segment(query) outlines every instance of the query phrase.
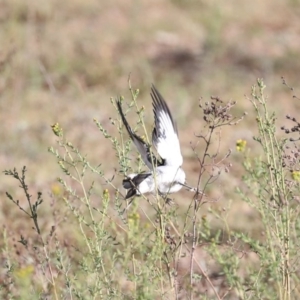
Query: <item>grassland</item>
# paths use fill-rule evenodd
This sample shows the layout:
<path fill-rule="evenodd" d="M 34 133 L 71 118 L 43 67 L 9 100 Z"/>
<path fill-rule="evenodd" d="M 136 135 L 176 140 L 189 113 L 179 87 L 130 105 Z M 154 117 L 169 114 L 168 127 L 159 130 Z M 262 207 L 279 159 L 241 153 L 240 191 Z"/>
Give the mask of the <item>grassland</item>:
<path fill-rule="evenodd" d="M 256 200 L 248 201 L 251 184 L 241 178 L 264 169 L 265 165 L 250 168 L 247 160 L 263 158 L 267 150 L 252 138 L 260 135 L 259 119 L 252 101 L 251 88 L 258 78 L 264 78 L 269 114 L 275 111 L 274 129 L 278 139 L 287 135 L 279 128 L 292 123 L 285 115 L 297 116 L 300 95 L 298 84 L 300 65 L 300 5 L 299 1 L 189 1 L 120 1 L 72 0 L 31 1 L 0 1 L 0 73 L 0 110 L 1 126 L 0 162 L 3 171 L 16 168 L 20 176 L 23 166 L 27 166 L 26 179 L 33 204 L 38 191 L 42 192 L 43 203 L 38 206 L 39 233 L 31 217 L 9 200 L 5 193 L 9 193 L 26 212 L 30 212 L 30 203 L 19 184 L 12 176 L 1 175 L 1 202 L 0 217 L 3 235 L 0 240 L 1 256 L 0 283 L 2 296 L 11 299 L 180 299 L 235 299 L 277 299 L 298 299 L 300 292 L 297 271 L 288 271 L 292 286 L 288 295 L 276 283 L 283 279 L 274 270 L 286 270 L 288 265 L 277 266 L 277 254 L 284 251 L 279 242 L 270 250 L 271 233 L 265 228 L 270 220 L 261 213 L 271 207 L 257 207 L 261 195 L 253 190 Z M 120 171 L 144 169 L 136 157 L 134 147 L 129 150 L 128 135 L 120 133 L 119 117 L 111 99 L 123 95 L 125 103 L 137 103 L 138 107 L 144 107 L 144 123 L 150 133 L 153 118 L 149 93 L 152 82 L 162 92 L 177 120 L 188 183 L 196 187 L 201 169 L 197 159 L 203 155 L 204 144 L 197 136 L 207 129 L 199 103 L 211 102 L 210 96 L 217 96 L 226 102 L 237 101 L 230 113 L 238 118 L 248 113 L 236 126 L 225 126 L 212 139 L 210 151 L 225 158 L 220 166 L 222 173 L 206 190 L 206 200 L 190 215 L 197 216 L 197 246 L 194 254 L 199 264 L 191 271 L 190 260 L 178 256 L 178 247 L 172 248 L 172 239 L 180 239 L 180 256 L 185 246 L 192 245 L 192 223 L 186 224 L 186 217 L 194 196 L 185 190 L 173 196 L 175 204 L 171 209 L 165 208 L 161 199 L 138 199 L 122 218 L 120 213 L 126 205 L 117 191 L 124 175 Z M 299 231 L 297 220 L 297 206 L 292 204 L 293 215 L 286 212 L 285 218 L 291 220 L 292 228 L 289 265 L 298 266 L 297 252 Z M 84 170 L 84 178 L 68 169 L 62 162 L 69 152 Z M 283 185 L 289 180 L 297 182 L 297 165 L 289 165 L 293 175 L 286 175 Z M 251 294 L 247 291 L 254 277 L 263 284 Z M 63 130 L 63 137 L 54 135 L 51 126 L 57 122 Z M 140 120 L 133 107 L 128 113 L 132 124 Z M 240 139 L 247 142 L 244 153 L 236 149 L 236 142 Z M 274 254 L 274 261 L 268 265 L 260 253 L 268 254 Z M 267 269 L 269 274 L 259 278 L 254 275 Z M 211 164 L 205 179 L 216 171 Z M 248 196 L 243 198 L 236 190 L 238 186 Z M 98 127 L 106 129 L 110 137 L 105 137 Z M 264 245 L 265 252 L 261 251 L 254 240 Z M 128 88 L 129 74 L 134 97 Z M 180 287 L 176 288 L 176 277 L 181 278 Z M 280 158 L 281 153 L 274 151 L 273 156 Z M 276 229 L 286 228 L 283 221 Z M 138 123 L 139 132 L 144 135 L 142 127 Z M 88 193 L 92 181 L 94 185 L 92 192 Z M 55 155 L 47 151 L 50 146 Z M 231 148 L 231 156 L 225 156 Z M 293 199 L 298 200 L 294 190 Z M 134 93 L 139 88 L 138 98 Z"/>

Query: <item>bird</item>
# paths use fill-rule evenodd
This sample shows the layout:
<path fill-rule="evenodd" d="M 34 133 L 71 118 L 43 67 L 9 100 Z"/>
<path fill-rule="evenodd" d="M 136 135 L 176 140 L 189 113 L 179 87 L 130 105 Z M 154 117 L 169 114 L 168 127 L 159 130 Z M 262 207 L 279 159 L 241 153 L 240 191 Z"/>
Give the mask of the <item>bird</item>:
<path fill-rule="evenodd" d="M 184 170 L 182 169 L 183 157 L 182 157 L 178 135 L 177 125 L 172 116 L 169 108 L 166 102 L 158 90 L 152 84 L 151 94 L 154 117 L 154 128 L 152 134 L 152 145 L 156 148 L 159 158 L 155 157 L 151 150 L 151 145 L 146 142 L 133 131 L 126 119 L 123 111 L 120 98 L 116 100 L 116 104 L 123 123 L 131 139 L 139 152 L 144 163 L 150 171 L 146 172 L 129 174 L 123 181 L 123 186 L 127 191 L 125 199 L 144 194 L 157 192 L 162 196 L 177 192 L 184 186 L 190 188 L 185 184 L 186 176 Z"/>

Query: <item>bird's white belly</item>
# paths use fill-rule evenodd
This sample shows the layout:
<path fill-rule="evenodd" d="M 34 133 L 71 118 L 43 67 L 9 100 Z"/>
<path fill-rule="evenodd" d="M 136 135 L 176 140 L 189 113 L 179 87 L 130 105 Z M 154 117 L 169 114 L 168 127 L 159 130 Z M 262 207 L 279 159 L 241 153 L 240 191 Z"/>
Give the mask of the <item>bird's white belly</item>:
<path fill-rule="evenodd" d="M 148 193 L 154 193 L 157 188 L 160 193 L 165 194 L 170 193 L 174 193 L 178 191 L 182 188 L 182 185 L 177 183 L 185 183 L 185 175 L 184 171 L 180 168 L 167 166 L 161 166 L 156 169 L 155 174 L 148 177 L 139 184 L 137 188 L 137 195 Z M 128 177 L 133 177 L 137 174 L 132 174 Z"/>
<path fill-rule="evenodd" d="M 153 176 L 154 175 L 151 175 L 141 182 L 138 187 L 137 192 L 138 195 L 146 193 L 150 193 L 155 191 L 155 182 Z"/>
<path fill-rule="evenodd" d="M 157 168 L 157 186 L 159 191 L 164 194 L 169 193 L 173 193 L 179 191 L 182 187 L 182 185 L 177 183 L 184 183 L 185 181 L 185 174 L 181 168 L 166 166 L 162 166 Z"/>
<path fill-rule="evenodd" d="M 156 169 L 155 175 L 151 175 L 139 184 L 138 189 L 138 194 L 142 194 L 151 192 L 155 192 L 156 186 L 158 190 L 161 194 L 173 193 L 179 191 L 183 186 L 176 182 L 182 183 L 186 182 L 185 181 L 185 175 L 184 171 L 180 168 L 167 166 L 161 166 Z"/>
<path fill-rule="evenodd" d="M 178 184 L 170 183 L 161 183 L 158 185 L 158 189 L 162 194 L 173 193 L 174 193 L 178 191 L 182 188 L 182 185 Z"/>

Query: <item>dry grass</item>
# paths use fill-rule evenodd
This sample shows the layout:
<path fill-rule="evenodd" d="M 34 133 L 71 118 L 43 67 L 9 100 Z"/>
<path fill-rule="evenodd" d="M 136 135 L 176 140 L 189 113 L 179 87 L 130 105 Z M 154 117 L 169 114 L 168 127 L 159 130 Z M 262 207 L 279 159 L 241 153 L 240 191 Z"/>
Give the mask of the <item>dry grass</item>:
<path fill-rule="evenodd" d="M 2 129 L 0 133 L 0 163 L 3 169 L 20 168 L 26 165 L 28 169 L 27 182 L 33 194 L 43 190 L 44 203 L 41 207 L 42 227 L 45 232 L 50 232 L 52 224 L 58 226 L 56 238 L 69 247 L 82 244 L 80 237 L 68 224 L 75 222 L 56 193 L 62 193 L 57 186 L 57 178 L 62 174 L 47 148 L 54 145 L 57 138 L 52 135 L 51 125 L 58 121 L 63 128 L 68 140 L 86 154 L 93 165 L 101 164 L 108 176 L 114 174 L 114 168 L 119 168 L 115 155 L 108 140 L 103 138 L 92 119 L 97 118 L 112 134 L 117 134 L 117 129 L 110 122 L 110 118 L 116 118 L 116 112 L 110 102 L 110 98 L 122 94 L 128 100 L 130 96 L 127 84 L 129 72 L 133 87 L 140 89 L 138 103 L 146 108 L 145 120 L 149 129 L 152 125 L 151 103 L 149 93 L 151 82 L 155 84 L 165 97 L 178 122 L 188 182 L 192 185 L 196 184 L 199 171 L 189 142 L 196 142 L 194 134 L 200 132 L 204 124 L 198 105 L 199 98 L 208 99 L 212 95 L 238 101 L 235 112 L 238 116 L 250 109 L 251 104 L 244 96 L 258 77 L 263 77 L 268 87 L 267 93 L 273 108 L 278 114 L 279 124 L 286 124 L 285 115 L 299 110 L 299 103 L 282 83 L 281 76 L 285 77 L 290 85 L 297 87 L 300 67 L 300 5 L 299 1 L 244 1 L 237 3 L 231 0 L 221 3 L 217 1 L 119 1 L 110 2 L 91 0 L 39 1 L 1 0 L 0 19 L 2 30 L 0 34 L 0 104 Z M 235 151 L 236 140 L 244 139 L 253 153 L 258 153 L 252 140 L 255 119 L 250 114 L 239 126 L 225 129 L 222 133 L 220 153 L 225 153 L 229 148 L 234 150 L 230 161 L 234 164 L 229 173 L 222 175 L 217 184 L 209 192 L 212 199 L 221 199 L 215 203 L 207 204 L 200 213 L 217 227 L 221 226 L 208 208 L 221 210 L 230 206 L 227 217 L 228 226 L 237 231 L 246 231 L 261 239 L 260 224 L 256 222 L 257 215 L 250 207 L 240 200 L 234 192 L 235 187 L 241 185 L 241 168 L 239 163 L 244 157 Z M 5 192 L 9 191 L 26 207 L 26 200 L 11 178 L 2 175 L 0 214 L 1 222 L 7 231 L 9 247 L 23 266 L 23 246 L 18 243 L 21 234 L 30 236 L 31 226 L 25 217 L 10 202 L 5 200 Z M 174 196 L 176 204 L 185 211 L 189 194 L 183 191 Z M 119 187 L 122 177 L 115 177 L 114 184 Z M 123 283 L 124 290 L 134 288 Z M 138 118 L 132 113 L 132 122 Z M 148 209 L 147 203 L 140 206 Z"/>

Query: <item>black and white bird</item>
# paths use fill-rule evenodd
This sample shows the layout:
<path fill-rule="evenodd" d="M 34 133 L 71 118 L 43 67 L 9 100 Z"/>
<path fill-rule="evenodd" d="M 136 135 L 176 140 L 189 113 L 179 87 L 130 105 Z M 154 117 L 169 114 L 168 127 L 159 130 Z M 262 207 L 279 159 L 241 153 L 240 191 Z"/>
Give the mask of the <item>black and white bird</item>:
<path fill-rule="evenodd" d="M 175 122 L 165 101 L 156 88 L 152 85 L 151 93 L 155 123 L 155 126 L 152 133 L 152 143 L 161 159 L 159 160 L 154 156 L 150 149 L 151 146 L 140 137 L 134 133 L 127 121 L 123 113 L 120 98 L 116 103 L 123 122 L 132 140 L 140 154 L 142 159 L 150 171 L 138 174 L 130 174 L 123 181 L 123 187 L 127 190 L 126 199 L 136 195 L 156 192 L 156 187 L 160 195 L 165 195 L 179 191 L 185 184 L 185 173 L 181 167 L 183 162 L 178 135 L 177 127 Z"/>

